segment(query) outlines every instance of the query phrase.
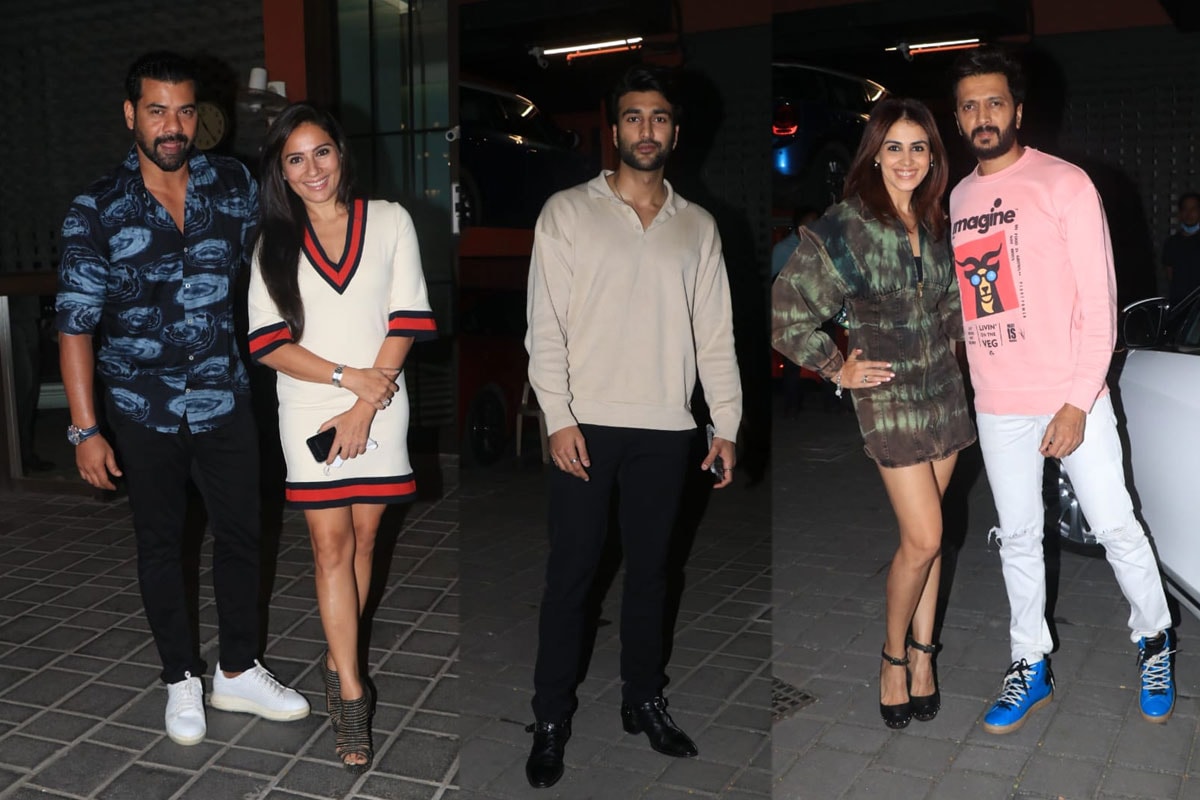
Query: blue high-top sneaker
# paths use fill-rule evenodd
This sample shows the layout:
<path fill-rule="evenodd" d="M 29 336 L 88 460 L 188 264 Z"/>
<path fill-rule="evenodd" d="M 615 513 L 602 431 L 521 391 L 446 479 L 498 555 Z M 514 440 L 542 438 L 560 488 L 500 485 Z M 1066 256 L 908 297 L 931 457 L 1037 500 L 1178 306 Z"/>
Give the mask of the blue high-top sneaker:
<path fill-rule="evenodd" d="M 1031 665 L 1024 659 L 1011 665 L 1005 675 L 1001 692 L 993 707 L 985 715 L 983 727 L 988 733 L 1005 734 L 1019 729 L 1031 713 L 1051 701 L 1053 694 L 1053 675 L 1046 657 Z"/>
<path fill-rule="evenodd" d="M 1154 638 L 1140 638 L 1138 664 L 1141 682 L 1141 688 L 1139 694 L 1139 704 L 1143 718 L 1151 722 L 1163 723 L 1171 716 L 1175 700 L 1175 689 L 1173 677 L 1171 639 L 1169 632 L 1165 631 Z"/>

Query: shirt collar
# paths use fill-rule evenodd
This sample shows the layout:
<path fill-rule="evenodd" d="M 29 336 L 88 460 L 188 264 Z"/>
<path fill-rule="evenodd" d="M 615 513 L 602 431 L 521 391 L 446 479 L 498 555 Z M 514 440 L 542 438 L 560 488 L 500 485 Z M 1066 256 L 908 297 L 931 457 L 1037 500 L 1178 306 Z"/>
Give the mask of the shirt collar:
<path fill-rule="evenodd" d="M 617 203 L 624 203 L 609 186 L 607 176 L 612 175 L 615 171 L 605 169 L 595 178 L 591 179 L 587 184 L 589 195 L 597 197 L 606 197 Z M 660 211 L 660 215 L 665 212 L 667 216 L 672 216 L 687 207 L 688 201 L 675 192 L 670 182 L 664 179 L 664 184 L 667 194 L 666 199 Z"/>

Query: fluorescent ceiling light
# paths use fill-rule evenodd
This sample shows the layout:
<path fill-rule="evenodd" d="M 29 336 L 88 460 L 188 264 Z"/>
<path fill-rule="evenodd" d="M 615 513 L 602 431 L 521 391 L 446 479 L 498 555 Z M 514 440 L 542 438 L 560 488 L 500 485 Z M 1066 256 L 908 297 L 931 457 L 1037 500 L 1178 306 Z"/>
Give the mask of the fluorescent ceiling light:
<path fill-rule="evenodd" d="M 981 44 L 981 40 L 977 38 L 949 40 L 944 41 L 912 44 L 903 44 L 885 48 L 885 52 L 897 52 L 913 54 L 975 48 Z"/>
<path fill-rule="evenodd" d="M 642 37 L 631 37 L 627 38 L 572 46 L 557 47 L 543 50 L 541 54 L 547 56 L 604 49 L 621 48 L 633 49 L 639 46 L 643 39 Z"/>

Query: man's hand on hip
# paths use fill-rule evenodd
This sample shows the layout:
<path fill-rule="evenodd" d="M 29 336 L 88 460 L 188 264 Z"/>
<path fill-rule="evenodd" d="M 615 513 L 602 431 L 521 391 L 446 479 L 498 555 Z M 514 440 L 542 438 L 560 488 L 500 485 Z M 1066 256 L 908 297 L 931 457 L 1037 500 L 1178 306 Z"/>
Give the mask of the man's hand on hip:
<path fill-rule="evenodd" d="M 1040 446 L 1039 451 L 1043 456 L 1061 459 L 1073 453 L 1084 440 L 1086 412 L 1070 404 L 1064 404 L 1048 424 Z"/>
<path fill-rule="evenodd" d="M 708 471 L 716 459 L 720 458 L 723 472 L 717 476 L 717 481 L 713 486 L 717 489 L 723 488 L 731 483 L 733 478 L 733 470 L 736 460 L 736 450 L 734 442 L 715 436 L 709 451 L 699 467 L 703 470 Z"/>
<path fill-rule="evenodd" d="M 559 469 L 566 473 L 585 481 L 590 480 L 585 468 L 590 467 L 590 460 L 587 453 L 586 444 L 581 431 L 578 426 L 570 426 L 554 432 L 549 438 L 549 447 L 552 463 Z"/>
<path fill-rule="evenodd" d="M 117 464 L 113 449 L 102 435 L 97 434 L 80 443 L 76 448 L 76 461 L 81 477 L 92 486 L 99 489 L 115 490 L 116 486 L 111 480 L 110 475 L 119 477 L 123 474 Z"/>

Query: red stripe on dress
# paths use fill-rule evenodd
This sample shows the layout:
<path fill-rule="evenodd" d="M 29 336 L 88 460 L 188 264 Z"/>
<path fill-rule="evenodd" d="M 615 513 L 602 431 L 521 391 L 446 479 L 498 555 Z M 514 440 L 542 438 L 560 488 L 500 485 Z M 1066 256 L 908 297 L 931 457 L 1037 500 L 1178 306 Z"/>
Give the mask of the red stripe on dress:
<path fill-rule="evenodd" d="M 271 346 L 292 340 L 292 335 L 290 330 L 285 323 L 282 328 L 268 329 L 261 333 L 257 333 L 251 336 L 248 343 L 251 354 L 257 353 Z"/>
<path fill-rule="evenodd" d="M 356 266 L 361 254 L 362 243 L 365 236 L 365 226 L 366 216 L 363 208 L 364 200 L 359 199 L 354 201 L 354 214 L 350 222 L 351 226 L 351 239 L 343 260 L 343 267 L 337 277 L 339 284 L 344 285 L 346 276 Z"/>
<path fill-rule="evenodd" d="M 361 497 L 371 497 L 375 498 L 410 495 L 416 492 L 415 480 L 410 480 L 384 483 L 368 483 L 346 484 L 325 488 L 302 488 L 286 487 L 285 494 L 287 500 L 296 503 L 310 503 L 335 501 Z"/>
<path fill-rule="evenodd" d="M 322 272 L 327 281 L 336 287 L 339 291 L 344 290 L 355 270 L 361 257 L 363 242 L 365 238 L 366 218 L 365 200 L 360 198 L 352 201 L 349 223 L 349 241 L 343 254 L 340 269 L 326 257 L 312 233 L 311 222 L 305 226 L 303 245 L 306 253 L 318 270 Z"/>
<path fill-rule="evenodd" d="M 304 238 L 304 249 L 318 269 L 325 273 L 329 279 L 336 280 L 337 274 L 336 268 L 326 259 L 316 241 L 313 237 L 310 228 L 306 226 Z"/>
<path fill-rule="evenodd" d="M 415 317 L 398 317 L 389 319 L 388 326 L 389 331 L 402 330 L 437 331 L 436 322 L 432 316 L 423 318 Z"/>

